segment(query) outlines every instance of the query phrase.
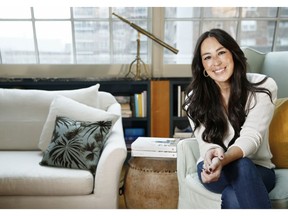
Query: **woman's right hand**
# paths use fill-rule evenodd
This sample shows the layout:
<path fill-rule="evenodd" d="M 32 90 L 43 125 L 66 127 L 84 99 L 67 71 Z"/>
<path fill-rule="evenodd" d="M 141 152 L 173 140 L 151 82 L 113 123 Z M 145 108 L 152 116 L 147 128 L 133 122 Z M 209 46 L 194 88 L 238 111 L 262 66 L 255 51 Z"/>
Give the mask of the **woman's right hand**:
<path fill-rule="evenodd" d="M 216 157 L 220 160 L 222 160 L 224 157 L 224 151 L 223 149 L 219 147 L 220 148 L 216 148 L 210 149 L 206 152 L 204 159 L 204 163 L 203 168 L 209 170 L 207 169 L 212 168 L 212 169 L 211 172 L 212 170 L 213 172 L 215 164 L 213 167 L 211 167 L 212 163 L 212 160 Z"/>
<path fill-rule="evenodd" d="M 224 150 L 221 148 L 213 148 L 215 149 L 211 149 L 206 152 L 203 165 L 203 170 L 201 174 L 201 178 L 203 183 L 207 183 L 214 182 L 218 180 L 220 176 L 222 168 L 222 164 L 221 161 L 224 157 Z"/>
<path fill-rule="evenodd" d="M 221 161 L 218 157 L 214 157 L 211 162 L 210 166 L 209 166 L 206 168 L 203 167 L 203 169 L 201 173 L 201 178 L 203 183 L 209 183 L 214 182 L 219 180 L 221 174 L 222 168 L 223 167 Z"/>

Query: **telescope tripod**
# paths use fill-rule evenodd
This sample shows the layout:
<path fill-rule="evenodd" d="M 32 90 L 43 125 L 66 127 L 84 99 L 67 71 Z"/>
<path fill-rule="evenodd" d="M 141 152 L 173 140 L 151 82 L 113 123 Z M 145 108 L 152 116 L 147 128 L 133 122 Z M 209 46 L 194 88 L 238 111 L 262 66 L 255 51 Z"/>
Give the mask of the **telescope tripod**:
<path fill-rule="evenodd" d="M 125 76 L 125 77 L 129 77 L 130 74 L 132 74 L 134 79 L 137 80 L 145 79 L 149 79 L 150 77 L 147 71 L 146 65 L 140 57 L 140 33 L 138 30 L 137 45 L 137 52 L 136 57 L 131 63 L 129 67 L 129 71 L 128 72 Z M 136 64 L 136 74 L 132 72 L 132 67 L 135 62 Z M 143 65 L 144 69 L 144 76 L 141 76 L 141 65 Z"/>

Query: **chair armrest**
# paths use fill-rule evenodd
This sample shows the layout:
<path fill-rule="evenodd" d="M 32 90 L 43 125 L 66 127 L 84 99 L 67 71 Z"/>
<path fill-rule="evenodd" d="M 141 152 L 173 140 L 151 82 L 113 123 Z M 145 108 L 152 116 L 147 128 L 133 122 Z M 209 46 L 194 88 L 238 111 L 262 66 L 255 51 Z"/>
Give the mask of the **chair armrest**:
<path fill-rule="evenodd" d="M 189 174 L 195 173 L 197 170 L 197 161 L 199 157 L 199 149 L 198 144 L 196 138 L 187 138 L 189 139 L 184 139 L 178 142 L 177 147 L 177 171 L 178 179 L 182 181 Z"/>
<path fill-rule="evenodd" d="M 118 197 L 120 181 L 120 178 L 122 167 L 127 156 L 127 150 L 123 131 L 121 113 L 121 106 L 117 103 L 112 104 L 107 110 L 121 116 L 116 122 L 113 127 L 110 135 L 106 142 L 98 164 L 95 177 L 94 194 L 97 194 L 97 197 L 103 200 L 106 200 L 107 208 L 118 208 Z"/>

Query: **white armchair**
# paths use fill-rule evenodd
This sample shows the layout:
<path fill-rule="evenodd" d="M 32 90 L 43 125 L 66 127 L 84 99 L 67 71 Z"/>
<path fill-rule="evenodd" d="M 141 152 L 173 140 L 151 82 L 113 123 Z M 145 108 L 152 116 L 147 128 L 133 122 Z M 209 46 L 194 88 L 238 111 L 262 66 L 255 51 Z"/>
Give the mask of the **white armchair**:
<path fill-rule="evenodd" d="M 177 146 L 177 173 L 178 177 L 179 191 L 178 208 L 185 209 L 191 208 L 192 209 L 217 209 L 221 208 L 221 194 L 217 194 L 209 191 L 200 183 L 197 172 L 197 168 L 196 163 L 199 156 L 199 150 L 197 140 L 194 138 L 188 138 L 180 141 Z M 288 176 L 288 169 L 276 169 L 276 184 L 275 188 L 271 191 L 269 195 L 272 202 L 273 208 L 288 208 L 288 188 L 287 184 Z"/>
<path fill-rule="evenodd" d="M 185 209 L 189 208 L 196 209 L 203 209 L 214 208 L 216 209 L 221 207 L 221 195 L 209 191 L 199 182 L 197 171 L 197 167 L 196 163 L 199 157 L 199 150 L 197 140 L 194 138 L 185 139 L 180 141 L 177 146 L 177 173 L 178 177 L 179 191 L 178 208 Z"/>

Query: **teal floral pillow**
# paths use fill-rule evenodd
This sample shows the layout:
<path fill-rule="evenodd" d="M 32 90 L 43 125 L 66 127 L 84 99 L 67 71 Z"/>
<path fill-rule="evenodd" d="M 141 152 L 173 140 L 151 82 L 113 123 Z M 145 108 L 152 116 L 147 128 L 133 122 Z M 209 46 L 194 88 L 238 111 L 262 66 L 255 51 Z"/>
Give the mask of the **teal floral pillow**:
<path fill-rule="evenodd" d="M 69 168 L 89 170 L 94 176 L 95 174 L 97 165 L 105 142 L 109 134 L 112 125 L 112 121 L 99 121 L 95 122 L 79 121 L 73 120 L 67 117 L 57 116 L 55 121 L 55 125 L 53 133 L 51 142 L 48 147 L 46 151 L 44 151 L 42 160 L 39 165 Z"/>

